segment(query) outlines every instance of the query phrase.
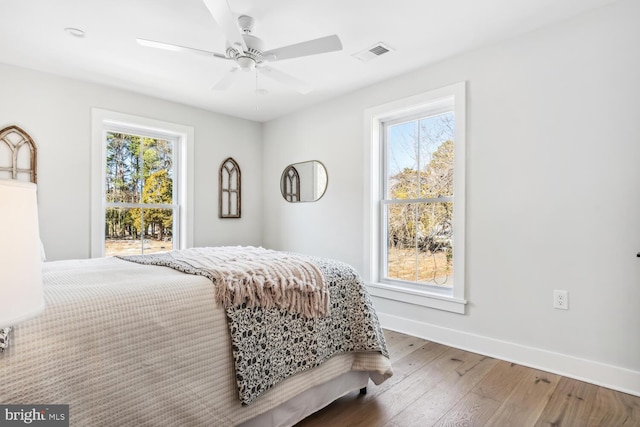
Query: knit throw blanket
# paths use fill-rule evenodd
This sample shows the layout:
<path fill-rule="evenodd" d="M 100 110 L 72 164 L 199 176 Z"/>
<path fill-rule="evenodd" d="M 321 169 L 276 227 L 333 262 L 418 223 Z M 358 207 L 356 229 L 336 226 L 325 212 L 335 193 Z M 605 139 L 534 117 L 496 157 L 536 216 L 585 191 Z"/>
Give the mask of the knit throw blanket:
<path fill-rule="evenodd" d="M 224 307 L 237 306 L 244 303 L 248 308 L 261 307 L 266 309 L 281 308 L 308 318 L 326 316 L 329 312 L 329 294 L 323 275 L 315 265 L 302 257 L 294 254 L 253 247 L 211 247 L 207 248 L 195 248 L 158 254 L 126 256 L 120 257 L 126 260 L 144 264 L 150 264 L 167 266 L 187 273 L 204 275 L 216 283 L 215 292 L 216 301 Z"/>

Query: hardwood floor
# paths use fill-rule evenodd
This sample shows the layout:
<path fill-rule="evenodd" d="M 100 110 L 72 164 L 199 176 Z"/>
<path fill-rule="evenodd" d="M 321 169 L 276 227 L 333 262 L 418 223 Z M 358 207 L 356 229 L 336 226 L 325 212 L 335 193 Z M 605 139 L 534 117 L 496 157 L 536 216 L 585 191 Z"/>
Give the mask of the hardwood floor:
<path fill-rule="evenodd" d="M 384 330 L 394 370 L 394 376 L 379 386 L 370 383 L 367 395 L 359 395 L 357 391 L 347 395 L 299 423 L 297 427 L 329 426 L 333 427 L 354 426 L 381 426 L 396 427 L 419 426 L 467 426 L 526 427 L 530 426 L 577 427 L 640 427 L 640 398 L 587 383 L 427 341 L 395 332 Z"/>

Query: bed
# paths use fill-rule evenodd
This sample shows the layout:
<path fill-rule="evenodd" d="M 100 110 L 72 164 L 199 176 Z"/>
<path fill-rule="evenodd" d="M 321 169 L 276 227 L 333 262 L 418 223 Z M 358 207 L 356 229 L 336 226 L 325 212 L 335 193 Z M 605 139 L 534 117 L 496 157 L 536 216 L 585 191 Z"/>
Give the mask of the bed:
<path fill-rule="evenodd" d="M 190 425 L 291 425 L 346 393 L 366 386 L 370 378 L 379 383 L 392 374 L 388 358 L 379 351 L 339 352 L 317 367 L 297 373 L 280 382 L 248 404 L 243 405 L 238 398 L 238 387 L 232 354 L 231 339 L 225 310 L 214 300 L 211 280 L 205 276 L 186 274 L 164 266 L 138 264 L 117 258 L 46 262 L 43 268 L 46 309 L 39 317 L 15 326 L 12 344 L 0 362 L 0 401 L 5 404 L 45 403 L 69 404 L 71 425 Z M 334 261 L 316 259 L 337 269 L 331 278 L 331 294 L 348 291 L 358 276 L 350 267 Z M 366 307 L 349 307 L 342 315 L 350 316 L 364 327 L 375 327 L 376 322 L 362 323 L 367 316 L 376 316 Z M 363 288 L 350 290 L 362 296 Z M 377 331 L 381 340 L 380 345 L 384 346 L 382 333 Z M 345 278 L 342 282 L 334 280 L 340 275 Z M 355 323 L 352 332 L 358 333 Z"/>
<path fill-rule="evenodd" d="M 68 404 L 70 425 L 81 426 L 137 425 L 142 426 L 290 426 L 347 393 L 364 388 L 372 381 L 378 385 L 392 374 L 383 334 L 366 289 L 357 272 L 349 265 L 333 260 L 254 248 L 229 247 L 225 248 L 197 248 L 139 257 L 55 261 L 42 264 L 46 307 L 40 316 L 14 326 L 10 347 L 0 357 L 0 404 Z M 324 278 L 327 312 L 311 313 L 276 305 L 252 304 L 232 299 L 225 304 L 218 293 L 220 276 L 214 266 L 203 267 L 196 257 L 230 251 L 251 258 L 266 251 L 271 255 L 308 262 Z"/>

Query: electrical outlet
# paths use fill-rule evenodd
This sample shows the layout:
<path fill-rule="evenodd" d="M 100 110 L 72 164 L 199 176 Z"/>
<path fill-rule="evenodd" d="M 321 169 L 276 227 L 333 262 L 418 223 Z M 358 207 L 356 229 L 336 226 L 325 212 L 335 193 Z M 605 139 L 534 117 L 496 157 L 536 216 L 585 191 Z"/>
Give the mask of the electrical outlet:
<path fill-rule="evenodd" d="M 554 290 L 553 297 L 554 297 L 553 302 L 553 308 L 568 310 L 569 306 L 568 293 L 568 291 L 564 290 Z"/>

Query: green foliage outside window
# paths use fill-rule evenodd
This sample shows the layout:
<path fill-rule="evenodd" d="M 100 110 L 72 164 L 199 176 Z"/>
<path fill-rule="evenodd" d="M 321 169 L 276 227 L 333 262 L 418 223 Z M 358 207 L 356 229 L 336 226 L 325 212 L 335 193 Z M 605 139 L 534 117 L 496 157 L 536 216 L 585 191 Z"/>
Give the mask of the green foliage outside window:
<path fill-rule="evenodd" d="M 106 201 L 108 205 L 105 218 L 105 239 L 147 239 L 166 240 L 171 239 L 173 231 L 173 209 L 166 207 L 173 203 L 173 143 L 169 141 L 121 133 L 108 132 L 106 143 Z M 157 208 L 152 205 L 166 205 Z"/>

